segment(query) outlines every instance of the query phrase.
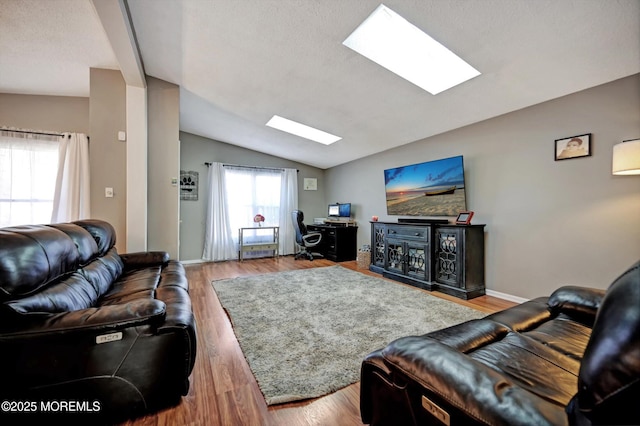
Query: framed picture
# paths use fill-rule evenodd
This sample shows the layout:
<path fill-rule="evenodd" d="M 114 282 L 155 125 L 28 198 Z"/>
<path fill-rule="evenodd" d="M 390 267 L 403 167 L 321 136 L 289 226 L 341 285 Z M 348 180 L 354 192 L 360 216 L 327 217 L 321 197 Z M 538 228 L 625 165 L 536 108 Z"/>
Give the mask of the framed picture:
<path fill-rule="evenodd" d="M 554 151 L 554 157 L 555 161 L 576 158 L 591 156 L 592 155 L 591 140 L 591 133 L 555 140 Z"/>
<path fill-rule="evenodd" d="M 463 225 L 469 225 L 474 214 L 474 212 L 472 211 L 462 211 L 464 212 L 460 212 L 456 220 L 456 224 Z"/>
<path fill-rule="evenodd" d="M 304 178 L 304 190 L 308 190 L 313 191 L 317 190 L 317 178 Z"/>
<path fill-rule="evenodd" d="M 194 171 L 186 171 L 180 170 L 180 200 L 197 201 L 198 199 L 198 183 L 199 173 Z"/>

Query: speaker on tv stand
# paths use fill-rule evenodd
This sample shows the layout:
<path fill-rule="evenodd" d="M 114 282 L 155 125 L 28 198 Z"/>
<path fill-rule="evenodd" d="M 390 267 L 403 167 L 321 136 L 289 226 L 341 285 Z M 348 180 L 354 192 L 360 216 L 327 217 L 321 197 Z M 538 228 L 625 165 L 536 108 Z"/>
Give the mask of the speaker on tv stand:
<path fill-rule="evenodd" d="M 398 218 L 398 223 L 417 224 L 448 224 L 450 220 L 446 219 L 433 219 L 411 218 Z"/>

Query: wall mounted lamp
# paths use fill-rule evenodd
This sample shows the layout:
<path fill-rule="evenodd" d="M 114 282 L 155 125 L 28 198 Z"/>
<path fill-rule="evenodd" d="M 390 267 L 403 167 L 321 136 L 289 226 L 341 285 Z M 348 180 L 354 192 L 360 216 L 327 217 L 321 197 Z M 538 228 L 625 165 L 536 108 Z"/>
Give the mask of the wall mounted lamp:
<path fill-rule="evenodd" d="M 614 175 L 640 175 L 640 139 L 634 139 L 632 140 L 626 140 L 621 143 L 614 145 L 613 150 L 612 173 Z"/>

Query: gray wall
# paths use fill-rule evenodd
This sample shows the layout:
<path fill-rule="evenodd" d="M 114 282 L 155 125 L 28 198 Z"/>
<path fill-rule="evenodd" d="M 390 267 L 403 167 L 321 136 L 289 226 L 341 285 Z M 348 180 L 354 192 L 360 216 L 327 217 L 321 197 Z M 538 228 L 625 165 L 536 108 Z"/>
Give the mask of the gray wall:
<path fill-rule="evenodd" d="M 89 98 L 79 97 L 47 96 L 12 94 L 0 93 L 0 126 L 23 128 L 34 130 L 46 130 L 56 132 L 72 132 L 89 134 L 90 125 L 89 118 Z"/>
<path fill-rule="evenodd" d="M 180 201 L 180 260 L 197 260 L 202 258 L 204 243 L 204 237 L 207 193 L 208 189 L 207 182 L 208 169 L 204 162 L 219 162 L 230 164 L 266 167 L 294 168 L 299 170 L 298 177 L 298 197 L 299 207 L 305 214 L 305 222 L 309 223 L 316 217 L 325 217 L 327 207 L 324 195 L 325 191 L 324 170 L 276 157 L 180 131 L 181 148 L 180 161 L 182 170 L 199 172 L 199 180 L 198 201 Z M 305 177 L 318 179 L 318 191 L 303 191 L 303 181 Z"/>
<path fill-rule="evenodd" d="M 81 132 L 90 136 L 91 197 L 91 217 L 107 220 L 115 227 L 117 239 L 116 247 L 120 253 L 125 251 L 126 224 L 125 220 L 126 202 L 126 168 L 126 144 L 117 140 L 117 132 L 126 128 L 125 83 L 119 71 L 96 69 L 90 69 L 90 86 L 91 94 L 89 98 L 75 97 L 0 94 L 0 125 L 38 130 Z M 114 187 L 114 198 L 104 198 L 104 187 Z"/>
<path fill-rule="evenodd" d="M 475 212 L 473 223 L 485 223 L 487 287 L 492 290 L 525 298 L 547 295 L 563 283 L 606 288 L 615 277 L 640 258 L 640 176 L 615 176 L 611 174 L 612 146 L 624 140 L 640 137 L 640 74 L 407 145 L 334 168 L 326 171 L 327 199 L 349 201 L 355 204 L 356 218 L 359 222 L 358 245 L 370 243 L 369 221 L 372 215 L 395 222 L 398 216 L 386 216 L 383 169 L 458 155 L 464 155 L 468 209 Z M 554 162 L 554 140 L 591 132 L 593 156 Z"/>
<path fill-rule="evenodd" d="M 179 102 L 180 90 L 178 86 L 152 77 L 147 77 L 148 133 L 148 235 L 148 250 L 163 250 L 168 252 L 173 260 L 179 257 L 179 184 L 172 184 L 172 179 L 178 179 L 180 166 L 179 121 Z"/>
<path fill-rule="evenodd" d="M 126 253 L 126 142 L 118 141 L 118 131 L 126 131 L 126 86 L 120 71 L 113 70 L 90 68 L 90 153 L 91 175 L 91 217 L 109 222 L 115 229 L 117 238 L 116 247 L 120 253 Z M 113 187 L 114 197 L 109 199 L 105 197 L 105 187 Z"/>
<path fill-rule="evenodd" d="M 383 169 L 464 154 L 468 208 L 476 212 L 473 223 L 486 223 L 486 276 L 488 289 L 527 298 L 548 294 L 561 284 L 574 284 L 605 288 L 615 276 L 640 257 L 640 176 L 611 176 L 612 145 L 623 140 L 640 137 L 640 74 L 414 143 L 325 171 L 186 133 L 181 131 L 180 168 L 200 172 L 199 200 L 180 202 L 180 260 L 200 259 L 202 255 L 207 171 L 204 161 L 218 161 L 235 164 L 299 168 L 299 205 L 309 219 L 326 216 L 326 202 L 352 202 L 355 216 L 359 223 L 358 246 L 370 243 L 369 218 L 377 214 L 381 220 L 397 221 L 397 216 L 386 216 Z M 86 132 L 91 138 L 92 191 L 92 216 L 112 222 L 119 236 L 125 235 L 125 143 L 117 141 L 117 131 L 125 129 L 125 85 L 118 71 L 91 69 L 91 98 L 0 94 L 0 125 L 56 131 Z M 553 158 L 553 140 L 583 133 L 592 133 L 593 156 L 556 162 Z M 149 210 L 169 208 L 165 203 L 174 199 L 166 182 L 175 167 L 171 163 L 159 178 L 150 171 L 150 182 L 158 191 L 149 202 Z M 149 96 L 150 109 L 161 108 L 166 101 L 169 111 L 166 116 L 174 123 L 176 103 L 175 88 L 151 81 L 152 92 Z M 161 122 L 164 113 L 151 111 L 150 131 L 164 132 Z M 303 191 L 303 177 L 318 177 L 318 191 Z M 164 232 L 164 223 L 156 222 L 148 227 L 150 239 Z M 171 150 L 175 124 L 170 124 L 167 130 L 170 134 L 160 148 Z M 104 199 L 104 186 L 114 187 L 115 198 Z M 150 162 L 155 160 L 154 137 L 150 135 Z M 170 225 L 179 219 L 165 219 Z"/>

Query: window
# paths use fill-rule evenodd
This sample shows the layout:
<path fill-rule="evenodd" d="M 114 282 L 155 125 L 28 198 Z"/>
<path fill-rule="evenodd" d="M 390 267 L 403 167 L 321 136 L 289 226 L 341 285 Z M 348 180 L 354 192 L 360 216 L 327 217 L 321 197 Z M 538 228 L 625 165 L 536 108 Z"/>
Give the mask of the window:
<path fill-rule="evenodd" d="M 202 259 L 213 261 L 234 259 L 238 257 L 238 240 L 240 228 L 257 227 L 253 220 L 256 214 L 261 214 L 265 219 L 262 225 L 266 227 L 279 226 L 279 253 L 285 255 L 295 253 L 295 234 L 291 221 L 291 211 L 297 209 L 298 203 L 297 169 L 269 169 L 246 166 L 231 166 L 218 162 L 208 163 L 208 195 L 204 246 Z M 272 231 L 257 228 L 252 235 L 246 235 L 245 242 L 263 242 L 272 237 Z M 259 252 L 253 252 L 256 256 L 265 255 Z"/>
<path fill-rule="evenodd" d="M 50 223 L 58 166 L 58 137 L 14 132 L 3 130 L 0 134 L 0 227 L 30 224 Z"/>
<path fill-rule="evenodd" d="M 279 226 L 280 216 L 280 203 L 282 172 L 278 170 L 225 166 L 225 175 L 227 203 L 229 213 L 229 220 L 232 230 L 237 230 L 242 227 L 259 226 L 252 221 L 256 214 L 261 214 L 266 218 L 261 226 Z M 271 231 L 265 231 L 256 230 L 252 236 L 246 241 L 255 242 L 262 242 L 272 237 Z M 232 234 L 233 240 L 237 244 L 238 234 Z M 263 255 L 258 252 L 258 256 Z"/>

